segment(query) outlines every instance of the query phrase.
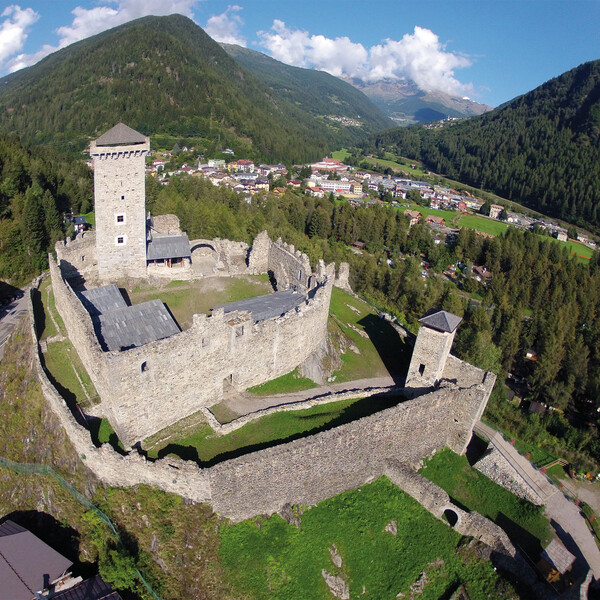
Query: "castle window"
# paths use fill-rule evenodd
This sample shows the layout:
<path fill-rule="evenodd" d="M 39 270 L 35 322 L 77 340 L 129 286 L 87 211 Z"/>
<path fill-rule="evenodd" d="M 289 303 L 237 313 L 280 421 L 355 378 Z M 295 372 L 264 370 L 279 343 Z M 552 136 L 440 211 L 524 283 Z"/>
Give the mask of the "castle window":
<path fill-rule="evenodd" d="M 125 215 L 123 214 L 120 214 L 116 215 L 116 222 L 119 223 L 124 223 L 125 221 Z"/>
<path fill-rule="evenodd" d="M 116 239 L 116 244 L 119 245 L 125 245 L 125 237 L 123 236 L 118 236 Z"/>
<path fill-rule="evenodd" d="M 142 362 L 142 363 L 140 368 L 142 373 L 146 372 L 150 369 L 149 368 L 147 361 Z"/>
<path fill-rule="evenodd" d="M 125 196 L 123 194 L 121 197 L 121 200 L 125 200 Z"/>
<path fill-rule="evenodd" d="M 82 263 L 85 259 L 85 257 L 83 254 L 81 257 L 81 261 Z"/>
<path fill-rule="evenodd" d="M 201 345 L 204 349 L 205 348 L 209 346 L 209 338 L 205 337 L 203 337 L 201 341 Z"/>
<path fill-rule="evenodd" d="M 420 364 L 419 368 L 419 372 L 420 376 L 424 376 L 425 366 L 424 364 Z"/>

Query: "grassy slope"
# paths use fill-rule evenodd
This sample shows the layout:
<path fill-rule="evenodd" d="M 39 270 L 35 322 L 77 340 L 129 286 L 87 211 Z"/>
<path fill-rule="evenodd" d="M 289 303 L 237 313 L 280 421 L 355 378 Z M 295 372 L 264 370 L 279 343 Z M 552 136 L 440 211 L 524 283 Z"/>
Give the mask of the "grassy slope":
<path fill-rule="evenodd" d="M 471 467 L 465 457 L 456 455 L 447 448 L 436 454 L 421 471 L 421 474 L 443 488 L 451 497 L 470 510 L 474 510 L 494 521 L 507 532 L 512 541 L 522 546 L 535 559 L 543 547 L 551 540 L 550 524 L 543 514 L 543 507 L 539 507 L 518 498 Z"/>
<path fill-rule="evenodd" d="M 350 597 L 381 600 L 391 599 L 410 594 L 411 588 L 422 572 L 426 571 L 426 583 L 420 596 L 423 600 L 449 597 L 463 583 L 471 600 L 487 598 L 492 594 L 496 598 L 513 597 L 493 570 L 491 564 L 478 559 L 473 551 L 462 545 L 460 535 L 436 519 L 383 477 L 373 483 L 322 502 L 302 514 L 300 528 L 288 524 L 278 516 L 253 519 L 231 526 L 224 526 L 221 531 L 223 558 L 238 591 L 246 597 L 269 600 L 326 600 L 332 597 L 322 577 L 322 570 L 341 576 L 350 583 Z M 342 568 L 335 567 L 330 557 L 330 549 L 334 545 L 343 561 Z M 385 525 L 397 520 L 398 536 L 385 531 Z"/>

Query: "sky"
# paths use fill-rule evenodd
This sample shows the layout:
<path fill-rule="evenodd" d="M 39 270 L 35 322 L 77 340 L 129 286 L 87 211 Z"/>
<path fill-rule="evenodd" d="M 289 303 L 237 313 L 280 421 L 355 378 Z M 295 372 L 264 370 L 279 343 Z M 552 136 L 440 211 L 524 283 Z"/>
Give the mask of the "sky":
<path fill-rule="evenodd" d="M 337 76 L 356 77 L 368 81 L 413 79 L 423 91 L 437 90 L 497 106 L 584 62 L 600 59 L 600 0 L 401 0 L 240 0 L 234 3 L 215 0 L 18 0 L 19 4 L 0 2 L 0 77 L 32 64 L 45 56 L 74 42 L 142 16 L 179 13 L 191 18 L 215 40 L 242 45 L 292 65 L 323 70 Z"/>

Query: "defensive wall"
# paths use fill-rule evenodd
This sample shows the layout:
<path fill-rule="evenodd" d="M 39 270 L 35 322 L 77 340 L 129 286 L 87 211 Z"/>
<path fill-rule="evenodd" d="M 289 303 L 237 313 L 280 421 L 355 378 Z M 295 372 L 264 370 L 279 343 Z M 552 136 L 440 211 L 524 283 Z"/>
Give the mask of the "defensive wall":
<path fill-rule="evenodd" d="M 242 390 L 285 374 L 307 359 L 326 340 L 329 306 L 335 273 L 333 264 L 328 266 L 320 261 L 317 271 L 313 273 L 306 257 L 292 247 L 270 242 L 265 232 L 261 239 L 265 243 L 267 264 L 273 267 L 284 281 L 292 281 L 300 271 L 305 270 L 304 280 L 312 285 L 305 301 L 294 309 L 280 316 L 255 322 L 248 310 L 225 313 L 223 309 L 215 309 L 211 315 L 194 315 L 192 327 L 175 335 L 123 351 L 104 352 L 97 338 L 91 318 L 68 281 L 77 272 L 62 258 L 59 266 L 50 256 L 50 270 L 56 306 L 64 321 L 70 339 L 88 371 L 101 399 L 97 414 L 107 416 L 123 443 L 130 446 L 203 408 L 218 403 L 223 396 L 224 384 Z"/>
<path fill-rule="evenodd" d="M 464 440 L 471 437 L 473 421 L 487 401 L 493 382 L 493 377 L 480 377 L 482 373 L 478 368 L 474 376 L 479 381 L 467 390 L 452 382 L 442 382 L 439 388 L 412 400 L 406 400 L 393 407 L 327 431 L 221 462 L 209 468 L 200 468 L 196 463 L 167 457 L 153 462 L 134 452 L 124 456 L 117 453 L 107 444 L 97 447 L 93 444 L 88 430 L 77 422 L 63 399 L 49 380 L 41 365 L 39 344 L 34 326 L 31 333 L 36 346 L 35 363 L 45 398 L 65 429 L 77 453 L 96 476 L 107 485 L 127 486 L 145 483 L 195 502 L 210 502 L 215 512 L 236 522 L 259 514 L 271 514 L 279 511 L 286 503 L 310 505 L 349 489 L 355 488 L 383 475 L 389 475 L 388 459 L 395 459 L 416 467 L 423 458 L 446 446 L 459 453 L 464 452 Z M 33 308 L 30 300 L 30 317 L 33 323 Z"/>

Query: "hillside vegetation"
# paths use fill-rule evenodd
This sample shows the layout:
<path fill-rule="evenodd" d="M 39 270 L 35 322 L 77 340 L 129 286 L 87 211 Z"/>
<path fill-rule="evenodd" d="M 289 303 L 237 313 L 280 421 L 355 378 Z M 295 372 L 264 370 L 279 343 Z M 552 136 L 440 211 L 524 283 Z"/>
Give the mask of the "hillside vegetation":
<path fill-rule="evenodd" d="M 72 143 L 81 150 L 89 141 L 121 120 L 144 134 L 170 134 L 182 137 L 207 138 L 207 145 L 228 146 L 249 157 L 298 162 L 319 158 L 342 143 L 344 135 L 337 139 L 339 128 L 331 121 L 320 120 L 296 105 L 294 99 L 283 99 L 241 67 L 197 25 L 179 14 L 166 17 L 144 17 L 76 43 L 49 56 L 35 65 L 0 80 L 0 126 L 20 133 L 25 141 L 60 144 Z M 370 132 L 385 120 L 381 116 L 370 120 Z"/>
<path fill-rule="evenodd" d="M 326 116 L 343 117 L 360 121 L 360 127 L 337 125 L 336 138 L 344 142 L 340 145 L 353 144 L 367 133 L 390 127 L 393 123 L 384 116 L 364 94 L 349 84 L 325 72 L 291 66 L 278 61 L 262 53 L 235 45 L 221 44 L 227 53 L 240 65 L 269 87 L 273 93 L 279 97 L 295 104 L 303 110 L 314 116 Z M 330 120 L 328 124 L 332 128 L 336 127 L 335 122 Z"/>
<path fill-rule="evenodd" d="M 600 61 L 594 61 L 580 66 L 491 112 L 444 128 L 430 129 L 417 127 L 391 130 L 372 136 L 365 148 L 373 152 L 385 149 L 423 161 L 430 169 L 465 183 L 488 190 L 542 212 L 584 226 L 600 227 Z"/>

